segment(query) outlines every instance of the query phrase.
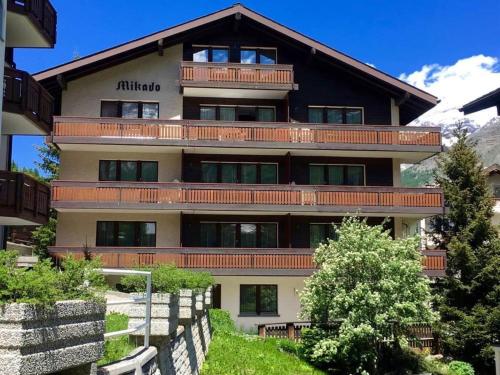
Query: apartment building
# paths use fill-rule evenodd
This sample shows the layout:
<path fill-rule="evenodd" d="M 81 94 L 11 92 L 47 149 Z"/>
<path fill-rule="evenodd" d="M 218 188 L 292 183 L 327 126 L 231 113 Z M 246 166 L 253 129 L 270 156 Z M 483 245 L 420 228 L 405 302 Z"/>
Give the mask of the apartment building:
<path fill-rule="evenodd" d="M 35 74 L 35 78 L 55 97 L 57 115 L 49 140 L 61 150 L 60 180 L 52 185 L 52 207 L 58 211 L 57 242 L 50 250 L 55 257 L 86 251 L 99 256 L 107 267 L 176 263 L 180 267 L 213 272 L 217 282 L 215 305 L 229 310 L 239 325 L 249 328 L 258 323 L 295 321 L 300 308 L 298 296 L 305 278 L 313 272 L 312 252 L 319 242 L 336 237 L 331 223 L 339 223 L 347 213 L 358 213 L 374 224 L 384 223 L 396 238 L 415 233 L 420 219 L 444 212 L 442 192 L 434 188 L 400 188 L 400 163 L 415 163 L 442 151 L 440 129 L 405 126 L 437 103 L 437 98 L 238 4 L 228 8 Z M 436 250 L 425 252 L 426 272 L 433 277 L 444 272 L 445 254 Z"/>
<path fill-rule="evenodd" d="M 56 40 L 56 28 L 57 14 L 49 0 L 2 0 L 0 4 L 0 57 L 4 63 L 4 68 L 0 73 L 3 83 L 2 116 L 0 120 L 0 232 L 1 248 L 5 248 L 6 226 L 28 226 L 44 224 L 48 219 L 50 203 L 50 188 L 27 175 L 11 171 L 12 147 L 12 135 L 46 135 L 51 133 L 54 104 L 54 100 L 47 90 L 28 73 L 17 68 L 14 57 L 17 48 L 53 48 Z"/>

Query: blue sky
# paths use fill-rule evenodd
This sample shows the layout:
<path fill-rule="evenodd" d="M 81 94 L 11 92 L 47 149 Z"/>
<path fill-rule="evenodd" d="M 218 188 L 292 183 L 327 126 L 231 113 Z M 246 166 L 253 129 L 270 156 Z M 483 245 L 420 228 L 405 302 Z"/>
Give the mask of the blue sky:
<path fill-rule="evenodd" d="M 442 67 L 452 67 L 460 60 L 479 55 L 489 56 L 487 71 L 495 76 L 494 80 L 487 78 L 485 82 L 496 82 L 500 55 L 500 23 L 497 18 L 500 13 L 500 0 L 469 0 L 369 1 L 296 0 L 278 1 L 248 0 L 244 5 L 298 31 L 397 77 L 423 71 L 428 73 L 423 66 L 432 66 L 442 72 L 441 76 L 427 74 L 426 79 L 420 82 L 418 74 L 407 79 L 426 88 L 429 80 L 445 79 Z M 51 0 L 58 13 L 58 34 L 56 47 L 52 49 L 16 49 L 15 58 L 18 68 L 33 73 L 70 60 L 76 55 L 83 56 L 174 25 L 232 5 L 234 1 L 166 0 L 134 1 L 130 0 L 81 0 L 77 1 Z M 14 141 L 14 161 L 23 166 L 32 166 L 37 156 L 33 146 L 42 142 L 41 137 L 18 137 Z M 484 66 L 485 61 L 476 59 L 475 63 L 481 70 Z M 487 88 L 487 83 L 475 89 L 480 92 Z M 470 64 L 462 64 L 462 69 L 469 69 Z"/>

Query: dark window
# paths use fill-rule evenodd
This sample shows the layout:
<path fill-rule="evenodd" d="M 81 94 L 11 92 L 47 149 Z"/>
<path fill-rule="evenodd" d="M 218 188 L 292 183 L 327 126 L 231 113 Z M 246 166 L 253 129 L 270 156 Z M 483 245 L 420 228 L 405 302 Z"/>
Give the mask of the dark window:
<path fill-rule="evenodd" d="M 236 106 L 230 106 L 202 105 L 200 108 L 200 114 L 199 118 L 202 120 L 236 121 L 248 121 L 271 122 L 276 122 L 276 111 L 274 107 Z"/>
<path fill-rule="evenodd" d="M 309 166 L 309 184 L 314 185 L 340 185 L 361 186 L 365 186 L 365 173 L 364 166 L 352 165 L 345 165 L 311 164 Z"/>
<path fill-rule="evenodd" d="M 336 239 L 336 235 L 334 226 L 330 223 L 320 223 L 318 224 L 310 224 L 309 228 L 310 232 L 310 248 L 316 249 L 321 243 L 325 243 L 327 239 Z"/>
<path fill-rule="evenodd" d="M 133 247 L 156 247 L 156 222 L 112 221 L 98 221 L 97 223 L 96 246 L 110 246 Z"/>
<path fill-rule="evenodd" d="M 159 118 L 159 103 L 146 102 L 114 101 L 101 101 L 101 117 L 111 117 L 134 118 L 156 119 Z"/>
<path fill-rule="evenodd" d="M 277 285 L 246 285 L 242 284 L 240 287 L 240 315 L 276 315 L 278 312 L 278 306 Z"/>
<path fill-rule="evenodd" d="M 213 47 L 208 46 L 204 47 L 193 47 L 193 62 L 206 62 L 227 63 L 229 60 L 229 49 L 224 47 Z"/>
<path fill-rule="evenodd" d="M 278 184 L 278 165 L 274 163 L 241 163 L 207 162 L 202 162 L 201 169 L 201 174 L 202 182 L 209 183 L 232 183 L 255 184 Z"/>
<path fill-rule="evenodd" d="M 110 160 L 99 160 L 99 181 L 133 181 L 156 182 L 158 181 L 158 162 L 154 161 L 132 161 Z"/>
<path fill-rule="evenodd" d="M 205 222 L 200 224 L 200 246 L 205 247 L 245 248 L 278 248 L 278 225 L 275 223 L 221 223 Z"/>
<path fill-rule="evenodd" d="M 276 64 L 277 60 L 277 53 L 276 49 L 270 48 L 242 48 L 240 51 L 240 62 L 243 64 Z"/>
<path fill-rule="evenodd" d="M 313 107 L 308 107 L 308 121 L 311 123 L 320 123 L 343 124 L 362 124 L 363 120 L 363 110 L 356 108 L 347 108 Z"/>
<path fill-rule="evenodd" d="M 500 185 L 497 185 L 493 187 L 493 192 L 494 198 L 500 198 Z"/>

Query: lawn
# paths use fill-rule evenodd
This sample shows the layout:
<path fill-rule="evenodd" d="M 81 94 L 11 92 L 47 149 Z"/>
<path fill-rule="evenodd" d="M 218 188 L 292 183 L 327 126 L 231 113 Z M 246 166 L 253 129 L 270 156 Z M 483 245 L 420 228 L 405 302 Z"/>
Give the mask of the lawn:
<path fill-rule="evenodd" d="M 118 360 L 126 356 L 136 347 L 129 335 L 125 335 L 114 338 L 107 339 L 105 343 L 105 353 L 103 358 L 98 361 L 98 365 L 101 366 Z M 106 314 L 106 332 L 112 332 L 122 330 L 128 328 L 128 316 L 123 314 L 115 313 Z"/>
<path fill-rule="evenodd" d="M 263 339 L 254 335 L 249 335 L 236 331 L 231 323 L 221 322 L 221 315 L 224 311 L 211 310 L 211 320 L 214 333 L 207 357 L 201 371 L 201 375 L 279 375 L 288 374 L 292 375 L 325 374 L 321 371 L 316 369 L 295 355 L 284 350 L 292 346 L 288 341 L 273 339 Z"/>

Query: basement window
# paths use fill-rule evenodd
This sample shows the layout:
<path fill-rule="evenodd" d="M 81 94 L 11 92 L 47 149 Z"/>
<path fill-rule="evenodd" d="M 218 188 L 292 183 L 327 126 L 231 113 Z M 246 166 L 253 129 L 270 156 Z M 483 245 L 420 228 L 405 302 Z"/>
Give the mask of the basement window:
<path fill-rule="evenodd" d="M 278 314 L 278 304 L 277 285 L 256 285 L 240 284 L 240 316 L 253 316 L 257 315 L 266 316 L 273 316 Z"/>

